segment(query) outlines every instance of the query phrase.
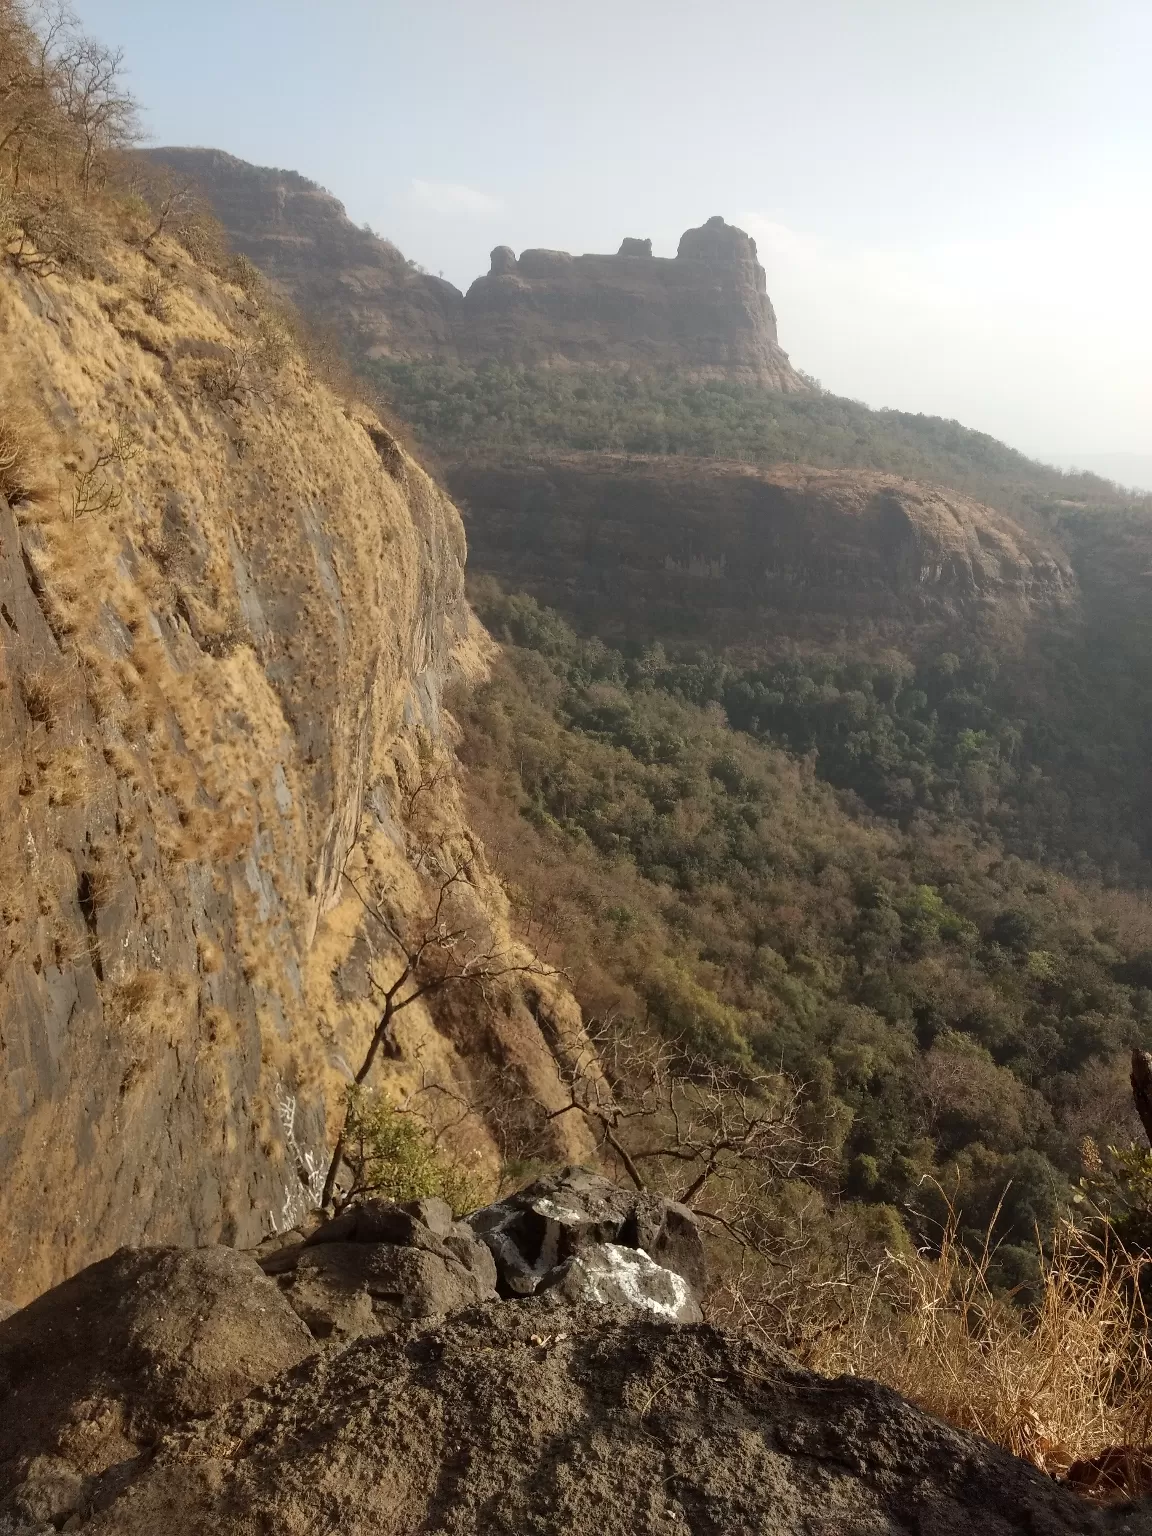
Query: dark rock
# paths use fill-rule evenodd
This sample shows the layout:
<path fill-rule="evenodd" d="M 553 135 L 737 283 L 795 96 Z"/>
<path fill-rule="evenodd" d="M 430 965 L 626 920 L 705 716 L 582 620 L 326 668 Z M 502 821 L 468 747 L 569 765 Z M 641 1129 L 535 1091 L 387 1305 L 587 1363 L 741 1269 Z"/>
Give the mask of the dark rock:
<path fill-rule="evenodd" d="M 449 1313 L 495 1296 L 494 1279 L 466 1266 L 444 1241 L 425 1231 L 421 1246 L 355 1242 L 322 1244 L 302 1249 L 293 1268 L 277 1278 L 285 1298 L 317 1339 L 350 1339 L 387 1333 L 399 1323 Z"/>
<path fill-rule="evenodd" d="M 51 1290 L 0 1324 L 0 1498 L 35 1475 L 28 1497 L 39 1505 L 55 1500 L 60 1489 L 138 1453 L 174 1424 L 215 1410 L 304 1359 L 315 1347 L 308 1331 L 255 1261 L 228 1248 L 180 1249 L 124 1249 Z"/>
<path fill-rule="evenodd" d="M 306 1240 L 308 1245 L 353 1241 L 357 1242 L 406 1244 L 418 1241 L 421 1228 L 439 1237 L 446 1237 L 453 1231 L 454 1219 L 451 1207 L 441 1199 L 433 1197 L 401 1204 L 376 1200 L 359 1201 L 331 1220 L 320 1225 Z"/>
<path fill-rule="evenodd" d="M 934 1419 L 873 1382 L 815 1377 L 779 1351 L 702 1326 L 685 1327 L 605 1308 L 559 1308 L 542 1299 L 472 1309 L 448 1320 L 354 1343 L 337 1356 L 304 1367 L 161 1448 L 128 1489 L 86 1526 L 87 1536 L 244 1536 L 257 1531 L 376 1536 L 449 1531 L 455 1536 L 620 1536 L 679 1531 L 711 1536 L 867 1536 L 1148 1536 L 1144 1509 L 1097 1510 L 1022 1460 Z"/>
<path fill-rule="evenodd" d="M 680 1275 L 655 1263 L 642 1249 L 604 1243 L 583 1249 L 546 1274 L 537 1286 L 537 1294 L 553 1293 L 569 1304 L 582 1304 L 623 1306 L 649 1312 L 667 1321 L 696 1324 L 703 1320 L 703 1313 L 689 1285 Z"/>
<path fill-rule="evenodd" d="M 624 237 L 618 252 L 619 256 L 634 256 L 651 258 L 653 254 L 652 247 L 652 240 L 647 238 Z"/>
<path fill-rule="evenodd" d="M 286 1299 L 316 1337 L 348 1339 L 387 1332 L 400 1322 L 449 1312 L 495 1296 L 497 1275 L 492 1255 L 466 1223 L 454 1221 L 451 1208 L 444 1200 L 429 1198 L 401 1204 L 362 1200 L 316 1229 L 307 1239 L 269 1254 L 260 1261 L 266 1273 L 276 1277 Z"/>
<path fill-rule="evenodd" d="M 490 275 L 496 277 L 515 274 L 517 267 L 517 260 L 515 252 L 509 246 L 503 245 L 495 248 L 491 253 Z"/>
<path fill-rule="evenodd" d="M 519 1296 L 532 1295 L 547 1273 L 585 1249 L 607 1243 L 644 1250 L 655 1262 L 682 1277 L 694 1290 L 702 1292 L 707 1284 L 707 1264 L 698 1227 L 691 1210 L 652 1193 L 624 1190 L 585 1168 L 571 1168 L 537 1181 L 510 1197 L 469 1216 L 470 1227 L 489 1246 L 496 1262 L 502 1295 Z"/>

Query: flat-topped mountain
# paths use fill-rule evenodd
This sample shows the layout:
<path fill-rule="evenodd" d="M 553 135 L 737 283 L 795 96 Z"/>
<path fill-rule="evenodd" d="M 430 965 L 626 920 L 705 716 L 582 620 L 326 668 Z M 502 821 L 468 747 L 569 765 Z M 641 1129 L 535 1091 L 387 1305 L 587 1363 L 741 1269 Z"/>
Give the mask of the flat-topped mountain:
<path fill-rule="evenodd" d="M 626 237 L 616 255 L 577 255 L 535 248 L 516 254 L 504 245 L 493 251 L 491 270 L 462 294 L 449 283 L 419 271 L 390 242 L 352 223 L 339 200 L 295 172 L 256 166 L 212 149 L 166 148 L 150 151 L 153 159 L 196 181 L 235 244 L 305 311 L 331 326 L 369 357 L 492 359 L 518 364 L 609 363 L 681 368 L 702 375 L 738 377 L 788 391 L 806 387 L 778 343 L 776 320 L 753 239 L 718 216 L 683 234 L 675 258 L 653 257 L 650 240 Z"/>
<path fill-rule="evenodd" d="M 753 238 L 716 216 L 682 236 L 675 259 L 653 257 L 650 239 L 625 238 L 617 255 L 578 255 L 530 248 L 517 257 L 507 246 L 495 249 L 489 274 L 472 284 L 465 299 L 460 340 L 461 356 L 492 357 L 527 365 L 558 361 L 671 365 L 703 373 L 738 375 L 787 390 L 805 387 L 778 344 L 776 320 Z"/>

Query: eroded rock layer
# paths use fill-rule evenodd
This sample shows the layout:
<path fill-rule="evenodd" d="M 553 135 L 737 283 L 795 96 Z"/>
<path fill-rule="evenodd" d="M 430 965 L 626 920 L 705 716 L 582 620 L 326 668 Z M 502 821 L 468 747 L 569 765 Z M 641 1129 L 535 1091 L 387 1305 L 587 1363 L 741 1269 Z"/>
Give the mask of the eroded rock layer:
<path fill-rule="evenodd" d="M 233 243 L 302 308 L 342 335 L 353 351 L 372 357 L 495 359 L 514 364 L 606 363 L 679 368 L 698 375 L 743 378 L 787 391 L 806 387 L 778 343 L 776 320 L 753 239 L 717 216 L 683 235 L 675 258 L 653 257 L 650 240 L 628 237 L 615 255 L 577 255 L 536 248 L 517 254 L 502 245 L 492 253 L 491 270 L 462 294 L 453 285 L 413 268 L 391 243 L 353 224 L 336 198 L 297 173 L 252 165 L 215 149 L 165 148 L 151 151 L 152 159 L 200 185 Z"/>
<path fill-rule="evenodd" d="M 825 643 L 850 630 L 858 643 L 867 626 L 881 639 L 887 626 L 906 640 L 918 631 L 965 630 L 1007 637 L 1034 619 L 1070 610 L 1078 598 L 1076 579 L 1067 555 L 1003 515 L 957 492 L 868 471 L 838 471 L 682 459 L 569 454 L 538 461 L 464 462 L 448 468 L 449 485 L 469 510 L 470 568 L 497 575 L 510 590 L 523 590 L 593 626 L 598 633 L 676 638 L 697 635 L 712 645 L 770 644 L 774 636 Z"/>

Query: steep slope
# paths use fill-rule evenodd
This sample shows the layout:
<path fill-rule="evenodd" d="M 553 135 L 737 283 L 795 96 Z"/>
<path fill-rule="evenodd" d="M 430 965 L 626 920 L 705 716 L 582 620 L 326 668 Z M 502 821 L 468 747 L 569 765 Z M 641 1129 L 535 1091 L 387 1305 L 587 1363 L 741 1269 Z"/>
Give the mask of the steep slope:
<path fill-rule="evenodd" d="M 455 356 L 455 323 L 461 304 L 460 292 L 447 282 L 418 271 L 393 244 L 354 224 L 334 196 L 294 171 L 257 167 L 218 150 L 169 148 L 144 153 L 204 189 L 235 250 L 245 255 L 308 315 L 323 323 L 369 356 Z"/>
<path fill-rule="evenodd" d="M 243 252 L 307 313 L 341 333 L 354 353 L 363 357 L 498 359 L 515 364 L 618 363 L 683 369 L 697 375 L 747 378 L 785 391 L 807 388 L 778 343 L 776 320 L 754 240 L 717 216 L 682 236 L 676 258 L 653 258 L 650 240 L 627 238 L 616 255 L 579 255 L 535 248 L 516 254 L 504 245 L 492 252 L 492 268 L 462 295 L 452 285 L 415 270 L 391 243 L 353 225 L 336 198 L 294 172 L 257 167 L 216 150 L 167 147 L 148 152 L 153 161 L 198 185 L 239 251 Z"/>
<path fill-rule="evenodd" d="M 579 1022 L 572 1000 L 509 939 L 503 896 L 461 814 L 440 698 L 446 679 L 482 671 L 486 642 L 463 601 L 464 538 L 454 506 L 368 415 L 340 401 L 315 379 L 260 291 L 245 291 L 163 239 L 147 250 L 95 231 L 82 269 L 6 268 L 0 276 L 2 425 L 30 473 L 0 508 L 0 871 L 0 1132 L 5 1150 L 0 1215 L 9 1238 L 0 1261 L 0 1292 L 18 1301 L 125 1241 L 251 1241 L 293 1221 L 319 1188 L 329 1115 L 379 1018 L 378 996 L 401 966 L 389 929 L 420 933 L 438 888 L 451 873 L 460 928 L 507 973 L 484 989 L 444 992 L 439 1015 L 417 1002 L 397 1020 L 386 1067 L 395 1097 L 441 1085 L 453 1106 L 491 1071 L 507 1071 L 538 1104 L 555 1100 L 557 1075 L 537 1018 L 559 1043 Z M 493 1138 L 473 1118 L 454 1144 L 481 1172 L 499 1161 Z M 563 1117 L 545 1138 L 560 1156 L 588 1151 L 575 1117 Z"/>

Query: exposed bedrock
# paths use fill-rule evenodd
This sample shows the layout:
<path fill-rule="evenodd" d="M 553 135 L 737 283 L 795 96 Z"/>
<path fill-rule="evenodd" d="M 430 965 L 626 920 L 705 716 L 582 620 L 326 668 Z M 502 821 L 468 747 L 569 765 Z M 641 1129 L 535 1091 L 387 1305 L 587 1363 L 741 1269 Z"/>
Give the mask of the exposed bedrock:
<path fill-rule="evenodd" d="M 711 645 L 761 644 L 778 635 L 797 641 L 829 641 L 850 630 L 859 640 L 867 623 L 874 638 L 963 629 L 1006 634 L 1075 606 L 1079 590 L 1067 555 L 1009 518 L 957 492 L 871 471 L 829 471 L 787 465 L 763 467 L 709 460 L 567 454 L 540 461 L 509 459 L 457 463 L 448 470 L 449 485 L 465 507 L 472 571 L 488 572 L 606 634 L 701 638 Z"/>

